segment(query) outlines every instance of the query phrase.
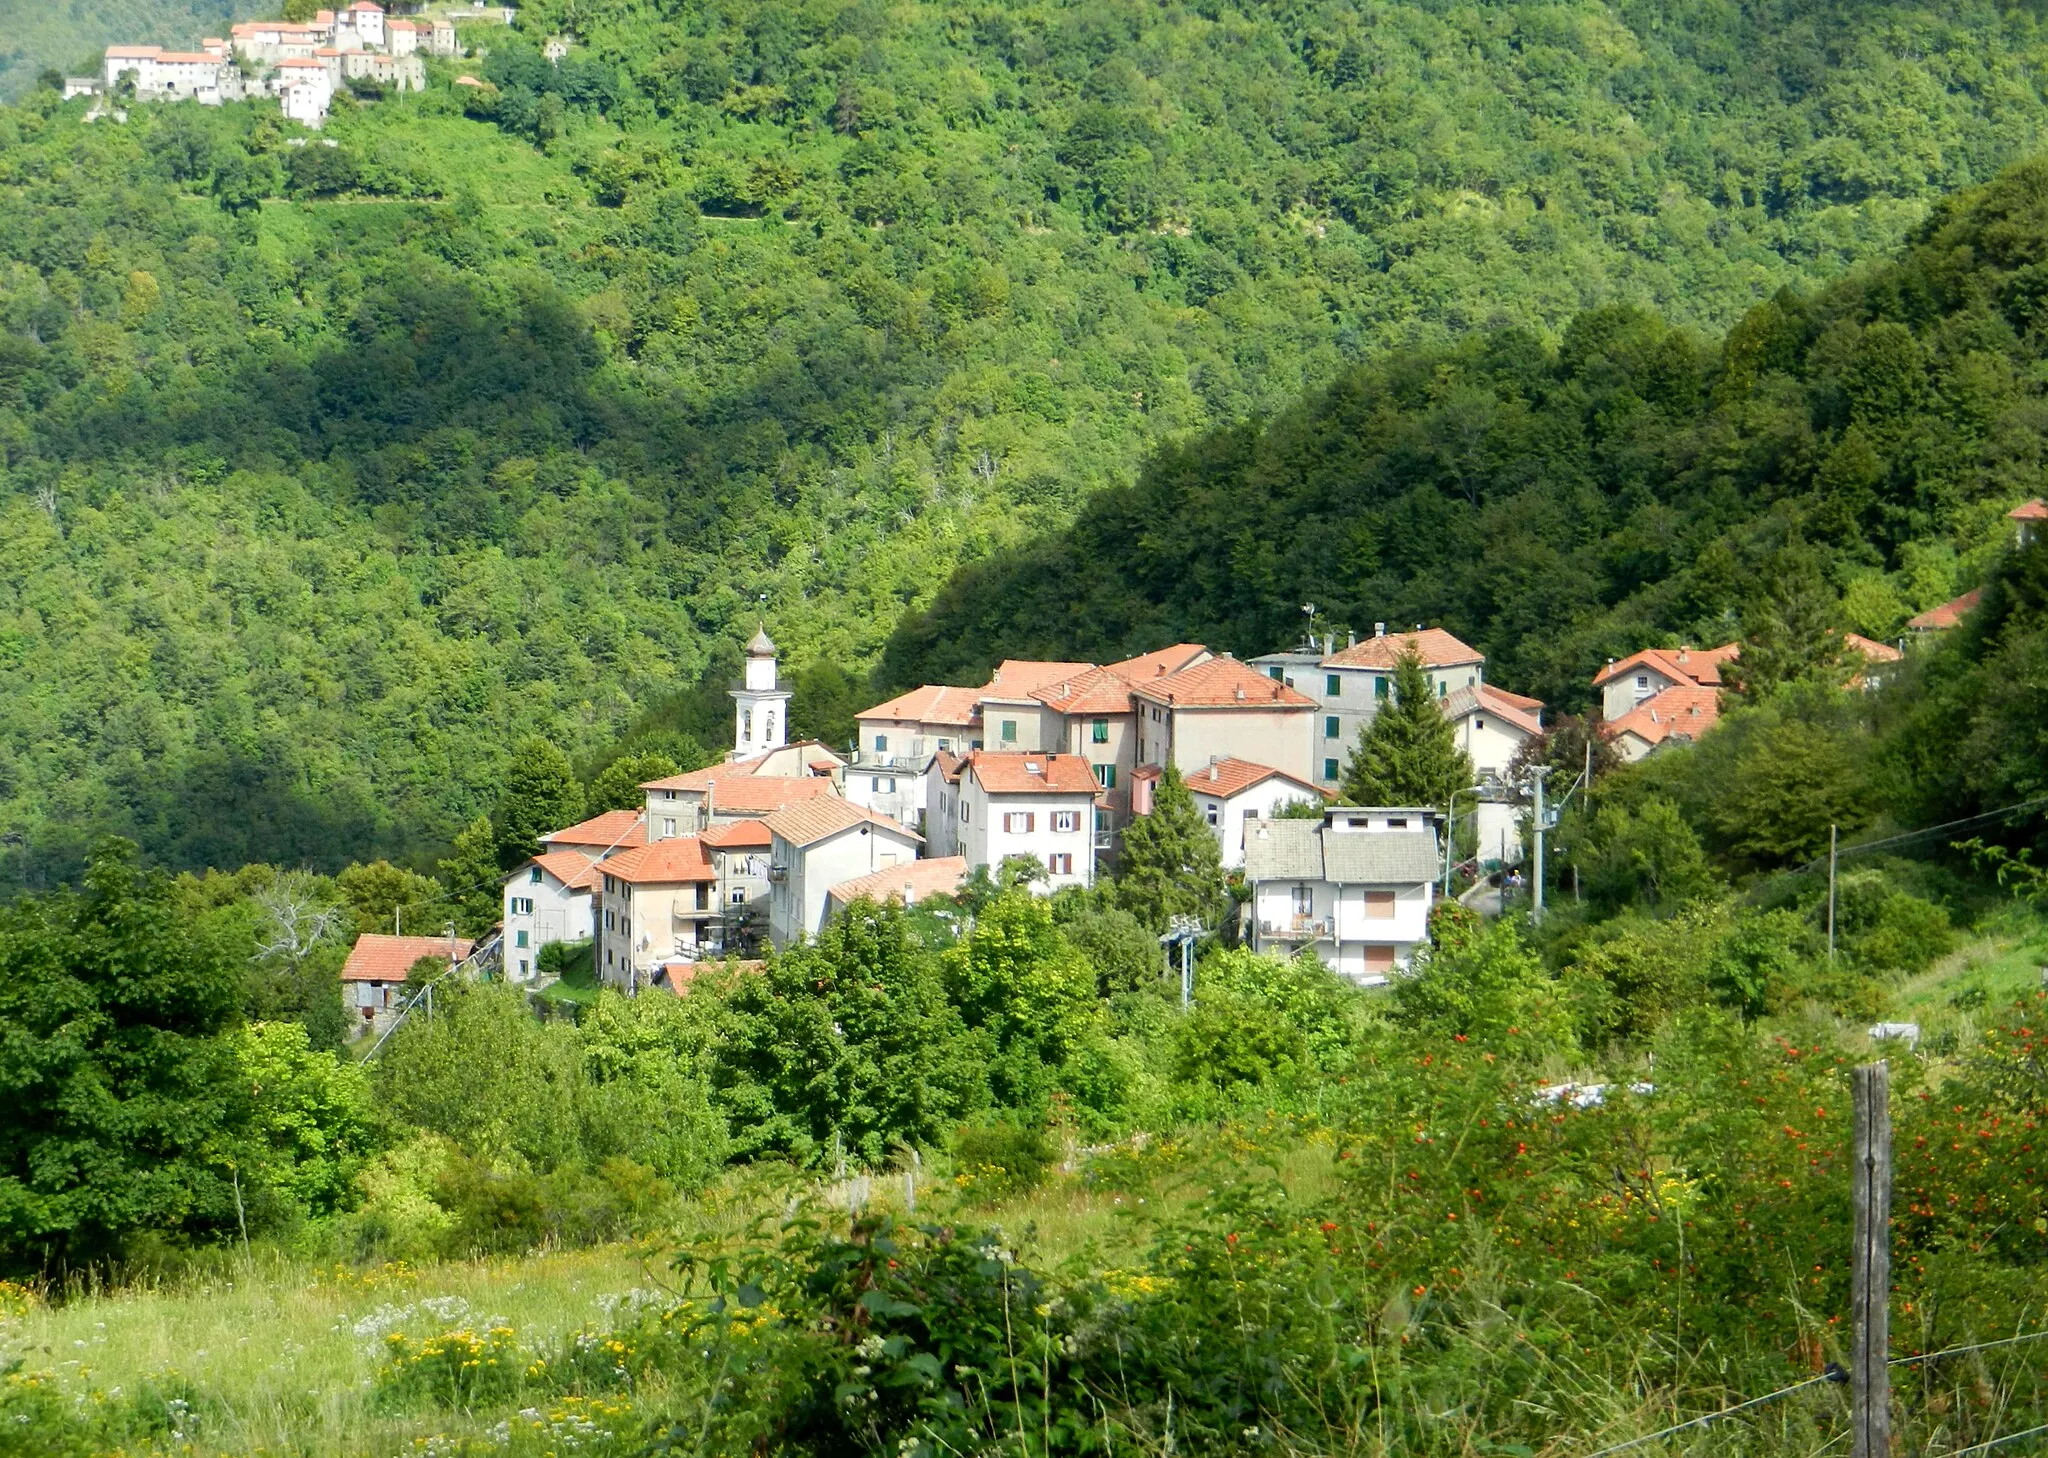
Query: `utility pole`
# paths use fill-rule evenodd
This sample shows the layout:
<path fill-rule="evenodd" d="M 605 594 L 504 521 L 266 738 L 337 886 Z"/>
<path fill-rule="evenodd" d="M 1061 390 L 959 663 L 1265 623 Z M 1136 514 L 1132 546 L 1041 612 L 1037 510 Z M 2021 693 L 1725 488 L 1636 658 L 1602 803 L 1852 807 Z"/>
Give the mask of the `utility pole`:
<path fill-rule="evenodd" d="M 1889 1458 L 1888 1309 L 1890 1257 L 1889 1216 L 1892 1180 L 1888 1064 L 1882 1060 L 1853 1069 L 1854 1125 L 1851 1168 L 1853 1213 L 1851 1370 L 1852 1458 Z"/>
<path fill-rule="evenodd" d="M 1838 826 L 1830 825 L 1830 842 L 1827 901 L 1827 931 L 1828 957 L 1831 965 L 1835 959 L 1836 866 L 1837 862 Z"/>
<path fill-rule="evenodd" d="M 1543 916 L 1544 876 L 1544 839 L 1546 831 L 1544 796 L 1544 778 L 1549 772 L 1549 766 L 1539 765 L 1531 767 L 1533 785 L 1533 871 L 1531 883 L 1531 925 L 1540 924 Z"/>

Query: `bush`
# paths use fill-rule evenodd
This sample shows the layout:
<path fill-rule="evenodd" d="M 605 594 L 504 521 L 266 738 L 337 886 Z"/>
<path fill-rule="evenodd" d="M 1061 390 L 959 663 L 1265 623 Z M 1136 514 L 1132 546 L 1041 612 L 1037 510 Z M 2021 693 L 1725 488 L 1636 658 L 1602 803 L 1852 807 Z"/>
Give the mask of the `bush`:
<path fill-rule="evenodd" d="M 995 1201 L 1022 1195 L 1042 1185 L 1057 1163 L 1058 1154 L 1046 1130 L 1003 1121 L 964 1126 L 955 1133 L 952 1146 L 956 1185 L 978 1200 Z"/>

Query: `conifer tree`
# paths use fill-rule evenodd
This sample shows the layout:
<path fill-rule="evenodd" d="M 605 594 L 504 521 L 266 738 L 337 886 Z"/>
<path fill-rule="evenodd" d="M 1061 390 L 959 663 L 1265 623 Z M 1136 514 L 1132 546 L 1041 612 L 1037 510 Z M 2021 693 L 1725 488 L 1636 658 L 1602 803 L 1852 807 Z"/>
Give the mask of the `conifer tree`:
<path fill-rule="evenodd" d="M 1151 813 L 1135 818 L 1124 833 L 1122 859 L 1116 883 L 1118 903 L 1155 932 L 1164 932 L 1171 916 L 1184 913 L 1199 916 L 1206 925 L 1214 927 L 1226 896 L 1218 842 L 1198 809 L 1177 768 L 1168 766 L 1155 792 Z"/>
<path fill-rule="evenodd" d="M 576 823 L 583 814 L 584 792 L 566 755 L 546 739 L 535 736 L 520 741 L 514 749 L 492 819 L 500 867 L 508 869 L 536 853 L 540 835 Z"/>
<path fill-rule="evenodd" d="M 455 837 L 450 856 L 438 862 L 439 875 L 454 906 L 458 926 L 464 935 L 475 936 L 489 929 L 499 918 L 504 877 L 497 861 L 497 842 L 490 818 L 480 815 Z"/>
<path fill-rule="evenodd" d="M 1346 802 L 1364 805 L 1447 805 L 1452 791 L 1470 786 L 1475 778 L 1470 758 L 1457 745 L 1455 732 L 1442 711 L 1419 655 L 1410 651 L 1396 661 L 1392 696 L 1360 733 L 1359 740 L 1346 767 L 1341 789 Z"/>
<path fill-rule="evenodd" d="M 1852 660 L 1836 624 L 1840 606 L 1826 579 L 1826 567 L 1818 551 L 1796 540 L 1776 551 L 1765 561 L 1761 591 L 1744 606 L 1742 646 L 1738 658 L 1723 668 L 1724 680 L 1740 695 L 1753 701 L 1785 683 L 1811 677 L 1839 685 L 1861 660 Z"/>

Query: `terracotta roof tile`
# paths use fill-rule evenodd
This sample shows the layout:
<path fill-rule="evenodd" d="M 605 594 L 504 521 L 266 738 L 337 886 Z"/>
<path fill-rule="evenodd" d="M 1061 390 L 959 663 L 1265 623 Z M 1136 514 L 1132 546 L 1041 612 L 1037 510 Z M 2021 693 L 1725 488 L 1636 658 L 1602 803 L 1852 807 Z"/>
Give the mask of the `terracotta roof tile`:
<path fill-rule="evenodd" d="M 717 877 L 706 848 L 698 836 L 666 838 L 623 852 L 602 862 L 602 874 L 635 884 L 677 884 L 714 881 Z"/>
<path fill-rule="evenodd" d="M 1711 687 L 1691 685 L 1675 685 L 1652 696 L 1625 714 L 1603 725 L 1602 732 L 1611 738 L 1629 732 L 1654 747 L 1673 737 L 1696 739 L 1713 728 L 1718 721 L 1719 691 Z"/>
<path fill-rule="evenodd" d="M 2036 497 L 2007 513 L 2008 518 L 2017 521 L 2037 521 L 2048 520 L 2048 505 Z"/>
<path fill-rule="evenodd" d="M 1981 599 L 1981 589 L 1973 589 L 1958 597 L 1915 616 L 1908 621 L 1907 628 L 1914 631 L 1934 631 L 1950 629 L 1960 624 L 1965 617 L 1976 608 Z"/>
<path fill-rule="evenodd" d="M 794 804 L 768 815 L 765 822 L 774 835 L 800 848 L 813 844 L 830 836 L 864 823 L 884 827 L 904 838 L 922 844 L 922 838 L 888 817 L 840 798 L 820 799 Z"/>
<path fill-rule="evenodd" d="M 1227 799 L 1276 777 L 1301 787 L 1305 792 L 1305 798 L 1316 798 L 1321 792 L 1309 782 L 1287 772 L 1268 766 L 1232 757 L 1220 759 L 1213 763 L 1183 770 L 1183 779 L 1188 789 L 1194 794 Z"/>
<path fill-rule="evenodd" d="M 707 791 L 705 805 L 713 815 L 759 816 L 794 805 L 838 798 L 838 790 L 830 779 L 816 776 L 794 777 L 758 776 L 728 779 L 717 783 Z"/>
<path fill-rule="evenodd" d="M 1132 682 L 1162 676 L 1182 670 L 1205 658 L 1214 656 L 1205 645 L 1194 643 L 1180 643 L 1107 665 L 1108 670 Z"/>
<path fill-rule="evenodd" d="M 1031 697 L 1036 690 L 1063 679 L 1075 678 L 1096 666 L 1085 662 L 1065 662 L 1005 659 L 999 664 L 989 683 L 980 690 L 980 697 L 1019 700 Z"/>
<path fill-rule="evenodd" d="M 542 843 L 552 849 L 576 846 L 593 846 L 604 850 L 647 844 L 643 813 L 635 810 L 613 810 L 571 826 L 541 836 Z"/>
<path fill-rule="evenodd" d="M 919 860 L 877 871 L 839 884 L 829 890 L 827 898 L 844 906 L 864 897 L 880 902 L 897 901 L 913 906 L 933 895 L 950 895 L 958 891 L 969 875 L 965 857 L 952 856 Z"/>
<path fill-rule="evenodd" d="M 1323 667 L 1392 669 L 1400 656 L 1412 650 L 1420 653 L 1425 666 L 1433 668 L 1485 662 L 1484 655 L 1442 628 L 1428 628 L 1419 631 L 1378 635 L 1364 639 L 1323 659 Z"/>
<path fill-rule="evenodd" d="M 964 772 L 973 774 L 987 794 L 1020 794 L 1095 795 L 1099 788 L 1092 768 L 1084 758 L 1069 754 L 976 750 L 965 757 Z"/>
<path fill-rule="evenodd" d="M 1592 680 L 1593 686 L 1598 687 L 1623 674 L 1646 666 L 1679 685 L 1719 686 L 1721 682 L 1721 664 L 1739 657 L 1740 642 L 1731 642 L 1712 649 L 1698 649 L 1686 646 L 1675 649 L 1645 649 L 1605 666 Z"/>
<path fill-rule="evenodd" d="M 765 822 L 755 819 L 743 819 L 720 825 L 714 825 L 702 833 L 701 838 L 706 845 L 719 849 L 764 848 L 772 843 L 772 835 Z"/>
<path fill-rule="evenodd" d="M 1126 677 L 1109 668 L 1091 668 L 1082 674 L 1048 683 L 1030 695 L 1058 712 L 1065 714 L 1107 714 L 1132 712 L 1131 684 Z"/>
<path fill-rule="evenodd" d="M 1178 708 L 1199 707 L 1313 709 L 1317 701 L 1231 657 L 1218 657 L 1173 673 L 1133 684 L 1133 690 L 1139 697 Z"/>
<path fill-rule="evenodd" d="M 1899 661 L 1903 656 L 1898 648 L 1852 632 L 1842 635 L 1845 646 L 1853 649 L 1869 662 L 1878 663 Z"/>
<path fill-rule="evenodd" d="M 1455 690 L 1444 699 L 1442 706 L 1446 718 L 1455 721 L 1469 714 L 1489 713 L 1533 735 L 1542 733 L 1540 711 L 1543 706 L 1542 701 L 1506 693 L 1484 684 Z"/>
<path fill-rule="evenodd" d="M 981 690 L 946 685 L 928 685 L 912 690 L 859 713 L 856 718 L 860 720 L 877 719 L 965 726 L 972 722 Z"/>
<path fill-rule="evenodd" d="M 446 964 L 451 952 L 451 941 L 445 936 L 400 936 L 366 932 L 359 936 L 346 961 L 340 975 L 343 981 L 377 981 L 402 983 L 413 965 L 424 958 L 430 957 Z M 474 945 L 469 939 L 456 938 L 452 945 L 454 956 L 457 961 L 468 956 Z"/>
<path fill-rule="evenodd" d="M 598 867 L 604 863 L 600 858 L 574 850 L 564 850 L 547 853 L 533 858 L 526 864 L 539 866 L 571 890 L 587 890 L 594 886 L 599 878 Z"/>
<path fill-rule="evenodd" d="M 701 791 L 720 781 L 751 776 L 757 772 L 768 756 L 764 754 L 742 759 L 724 761 L 695 770 L 643 783 L 639 787 L 645 790 Z"/>

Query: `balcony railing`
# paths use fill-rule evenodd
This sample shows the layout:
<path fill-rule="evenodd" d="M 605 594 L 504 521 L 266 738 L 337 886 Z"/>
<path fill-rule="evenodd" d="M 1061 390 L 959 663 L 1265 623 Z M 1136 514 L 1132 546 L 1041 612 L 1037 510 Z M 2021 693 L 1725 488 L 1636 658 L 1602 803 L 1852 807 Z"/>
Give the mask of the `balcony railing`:
<path fill-rule="evenodd" d="M 1313 940 L 1334 937 L 1334 917 L 1297 916 L 1279 921 L 1264 920 L 1259 923 L 1260 935 L 1277 940 Z"/>
<path fill-rule="evenodd" d="M 904 755 L 875 751 L 871 749 L 861 749 L 856 752 L 852 767 L 865 771 L 914 774 L 922 771 L 929 757 L 929 753 Z"/>

